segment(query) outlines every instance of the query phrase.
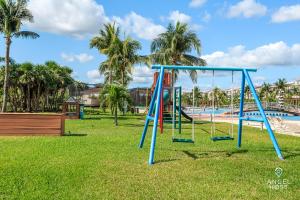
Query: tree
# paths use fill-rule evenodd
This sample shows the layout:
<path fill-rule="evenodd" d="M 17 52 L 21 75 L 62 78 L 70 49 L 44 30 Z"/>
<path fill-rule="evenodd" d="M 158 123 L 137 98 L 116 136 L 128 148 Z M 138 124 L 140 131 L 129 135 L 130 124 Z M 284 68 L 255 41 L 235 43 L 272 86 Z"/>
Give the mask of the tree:
<path fill-rule="evenodd" d="M 270 84 L 268 83 L 263 83 L 262 88 L 261 86 L 261 91 L 262 95 L 261 95 L 264 100 L 265 98 L 265 100 L 267 103 L 271 101 L 271 96 L 272 92 L 273 92 Z"/>
<path fill-rule="evenodd" d="M 100 98 L 103 104 L 104 102 L 108 104 L 112 110 L 114 114 L 114 122 L 115 126 L 118 126 L 118 109 L 122 109 L 123 101 L 124 99 L 130 101 L 130 96 L 127 89 L 124 86 L 116 84 L 109 84 L 105 85 L 102 91 Z"/>
<path fill-rule="evenodd" d="M 107 56 L 107 60 L 101 63 L 99 67 L 99 70 L 102 75 L 104 75 L 106 80 L 111 84 L 113 83 L 113 76 L 114 76 L 113 72 L 114 72 L 116 67 L 112 61 L 114 60 L 110 59 L 114 56 L 115 52 L 120 45 L 120 41 L 119 37 L 120 31 L 119 27 L 115 26 L 115 24 L 107 23 L 109 24 L 105 24 L 103 29 L 100 29 L 99 34 L 99 35 L 91 39 L 90 44 L 90 48 L 94 48 L 98 49 L 100 53 L 105 55 Z"/>
<path fill-rule="evenodd" d="M 192 99 L 192 94 L 190 93 L 183 93 L 182 96 L 182 105 L 187 106 L 191 106 L 193 104 Z"/>
<path fill-rule="evenodd" d="M 194 87 L 194 91 L 192 92 L 194 92 L 195 104 L 196 107 L 200 106 L 202 101 L 203 101 L 203 97 L 199 87 Z"/>
<path fill-rule="evenodd" d="M 206 107 L 210 105 L 210 102 L 209 95 L 207 92 L 203 94 L 203 101 L 202 106 L 203 104 L 205 108 Z"/>
<path fill-rule="evenodd" d="M 35 81 L 35 76 L 33 68 L 34 68 L 33 64 L 31 63 L 25 63 L 20 66 L 20 70 L 22 74 L 19 78 L 20 79 L 20 83 L 26 88 L 24 92 L 26 99 L 26 111 L 29 112 L 31 111 L 31 98 L 32 98 L 31 94 L 32 94 L 31 90 Z"/>
<path fill-rule="evenodd" d="M 6 112 L 7 102 L 7 92 L 9 81 L 9 75 L 10 55 L 10 48 L 12 41 L 12 37 L 21 38 L 30 38 L 35 39 L 39 37 L 39 34 L 29 31 L 20 31 L 24 21 L 33 22 L 33 17 L 31 13 L 27 7 L 27 0 L 0 0 L 0 8 L 1 24 L 0 26 L 5 37 L 6 52 L 5 59 L 5 67 L 4 80 L 3 93 L 2 112 Z"/>
<path fill-rule="evenodd" d="M 164 65 L 195 65 L 202 66 L 206 65 L 206 61 L 200 58 L 201 48 L 201 43 L 197 36 L 194 32 L 190 31 L 188 25 L 183 23 L 177 22 L 175 26 L 173 24 L 169 24 L 166 32 L 162 33 L 152 42 L 151 47 L 151 53 L 150 58 L 151 62 Z M 196 70 L 189 70 L 188 72 L 192 80 L 196 82 L 197 78 L 197 74 Z M 180 72 L 176 70 L 172 70 L 172 84 L 173 86 Z M 189 54 L 194 50 L 196 52 L 198 57 Z"/>
<path fill-rule="evenodd" d="M 59 106 L 65 99 L 70 86 L 74 85 L 75 80 L 73 80 L 71 76 L 72 70 L 67 67 L 63 67 L 52 61 L 47 63 L 44 65 L 35 65 L 31 63 L 23 63 L 21 64 L 11 63 L 10 68 L 10 83 L 7 91 L 8 96 L 7 97 L 10 103 L 6 110 L 16 112 L 21 111 L 21 112 L 25 111 L 29 112 L 34 110 L 35 111 L 57 111 L 59 108 Z M 2 88 L 3 80 L 4 69 L 2 68 L 0 72 L 0 88 Z"/>
<path fill-rule="evenodd" d="M 248 102 L 250 100 L 251 92 L 250 88 L 247 84 L 245 87 L 245 92 Z"/>
<path fill-rule="evenodd" d="M 276 81 L 275 84 L 276 90 L 276 94 L 281 94 L 281 93 L 286 91 L 287 86 L 287 82 L 286 79 L 282 78 L 284 79 L 278 79 L 277 83 Z"/>
<path fill-rule="evenodd" d="M 297 87 L 298 86 L 293 86 L 290 90 L 291 95 L 299 96 L 300 91 L 299 86 Z"/>
<path fill-rule="evenodd" d="M 228 100 L 228 95 L 227 97 L 226 92 L 221 90 L 221 89 L 217 87 L 216 86 L 213 90 L 211 95 L 214 95 L 214 102 L 215 100 L 214 104 L 217 110 L 218 109 L 219 109 L 220 106 L 226 104 Z"/>
<path fill-rule="evenodd" d="M 141 45 L 138 41 L 134 40 L 129 37 L 128 37 L 123 41 L 119 41 L 119 48 L 115 49 L 115 52 L 111 59 L 113 63 L 117 66 L 117 74 L 119 73 L 121 77 L 121 84 L 124 86 L 128 84 L 128 80 L 127 76 L 132 74 L 132 69 L 134 64 L 140 63 L 142 61 L 142 57 L 138 55 L 137 51 L 141 49 Z"/>

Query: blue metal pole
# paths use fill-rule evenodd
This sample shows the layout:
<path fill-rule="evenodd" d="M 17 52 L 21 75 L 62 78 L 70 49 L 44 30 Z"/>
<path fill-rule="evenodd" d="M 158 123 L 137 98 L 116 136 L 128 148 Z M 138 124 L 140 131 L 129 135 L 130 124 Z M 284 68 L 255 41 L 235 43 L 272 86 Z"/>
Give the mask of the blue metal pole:
<path fill-rule="evenodd" d="M 183 88 L 179 87 L 179 101 L 178 99 L 179 103 L 179 112 L 178 110 L 179 114 L 178 121 L 179 121 L 178 126 L 179 124 L 179 132 L 181 135 L 181 128 L 182 130 L 181 126 L 182 128 L 181 123 L 181 113 L 182 115 L 181 108 L 181 102 L 182 104 L 181 99 L 182 89 Z"/>
<path fill-rule="evenodd" d="M 254 68 L 245 68 L 229 67 L 225 67 L 219 66 L 221 67 L 211 66 L 177 66 L 171 65 L 169 66 L 163 66 L 165 70 L 177 69 L 178 70 L 199 70 L 222 71 L 243 71 L 244 69 L 248 71 L 255 72 L 258 70 Z M 161 69 L 162 66 L 160 65 L 154 65 L 153 64 L 152 69 Z"/>
<path fill-rule="evenodd" d="M 139 144 L 139 148 L 143 148 L 144 142 L 148 128 L 150 120 L 148 117 L 146 117 L 146 121 L 144 127 L 141 139 Z"/>
<path fill-rule="evenodd" d="M 238 140 L 237 147 L 240 148 L 241 146 L 242 135 L 243 123 L 242 117 L 243 117 L 244 100 L 245 84 L 245 77 L 244 72 L 243 70 L 242 75 L 241 87 L 240 98 L 240 106 L 239 119 L 238 136 Z"/>
<path fill-rule="evenodd" d="M 267 129 L 272 142 L 276 152 L 279 158 L 283 160 L 284 159 L 283 157 L 280 149 L 275 136 L 274 135 L 273 130 L 272 130 L 268 120 L 265 114 L 264 110 L 257 94 L 254 86 L 248 72 L 245 69 L 244 71 L 245 77 L 248 83 L 248 84 L 258 108 L 263 120 L 264 120 L 264 123 Z"/>
<path fill-rule="evenodd" d="M 157 128 L 158 124 L 159 112 L 161 100 L 162 90 L 163 86 L 164 72 L 164 68 L 162 65 L 161 69 L 158 84 L 158 91 L 156 103 L 155 113 L 153 129 L 152 134 L 152 139 L 150 149 L 149 162 L 148 160 L 149 165 L 155 164 L 154 163 L 154 155 L 156 140 Z"/>
<path fill-rule="evenodd" d="M 177 115 L 176 109 L 177 99 L 176 101 L 177 95 L 177 88 L 174 88 L 173 91 L 173 115 L 174 119 L 173 122 L 174 120 L 173 128 L 176 129 L 176 113 Z"/>
<path fill-rule="evenodd" d="M 144 142 L 147 132 L 150 120 L 150 118 L 153 112 L 153 109 L 154 107 L 158 89 L 159 82 L 157 79 L 157 81 L 154 92 L 152 96 L 151 102 L 149 108 L 148 113 L 146 117 L 146 120 L 142 134 L 142 136 L 140 141 L 139 148 L 142 148 L 144 143 Z"/>

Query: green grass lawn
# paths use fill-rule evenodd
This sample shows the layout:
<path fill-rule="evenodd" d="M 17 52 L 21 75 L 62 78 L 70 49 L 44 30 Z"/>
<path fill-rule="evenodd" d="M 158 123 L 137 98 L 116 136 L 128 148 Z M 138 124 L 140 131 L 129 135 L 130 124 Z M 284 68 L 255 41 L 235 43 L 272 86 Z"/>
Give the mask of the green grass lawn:
<path fill-rule="evenodd" d="M 101 116 L 86 116 L 91 119 L 66 121 L 66 133 L 70 133 L 69 136 L 59 137 L 0 137 L 0 199 L 120 199 L 276 199 L 300 199 L 300 138 L 281 135 L 276 135 L 286 160 L 280 161 L 277 157 L 267 133 L 257 129 L 245 127 L 241 150 L 236 149 L 236 141 L 211 142 L 209 133 L 210 124 L 196 124 L 196 144 L 171 143 L 171 127 L 167 124 L 164 135 L 158 133 L 155 158 L 156 164 L 152 166 L 147 165 L 151 133 L 150 128 L 143 149 L 138 149 L 138 145 L 145 118 L 141 116 L 120 117 L 120 127 L 114 127 L 111 117 L 104 115 Z M 279 181 L 284 179 L 289 182 L 287 188 L 277 190 L 269 188 L 268 181 Z M 278 179 L 274 172 L 276 167 L 280 167 L 284 170 L 282 176 Z M 191 124 L 183 124 L 185 133 L 191 133 Z M 225 130 L 229 129 L 229 124 L 218 124 L 218 129 Z"/>

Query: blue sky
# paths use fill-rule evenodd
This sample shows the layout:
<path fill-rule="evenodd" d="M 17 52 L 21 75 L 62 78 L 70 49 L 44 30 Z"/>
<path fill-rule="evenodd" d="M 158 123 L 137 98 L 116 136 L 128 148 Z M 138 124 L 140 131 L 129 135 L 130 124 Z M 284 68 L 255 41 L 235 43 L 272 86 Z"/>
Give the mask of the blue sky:
<path fill-rule="evenodd" d="M 34 63 L 43 63 L 48 60 L 54 60 L 63 65 L 70 66 L 74 71 L 74 78 L 90 83 L 101 82 L 102 78 L 97 71 L 99 63 L 106 58 L 98 54 L 97 50 L 89 48 L 89 41 L 97 32 L 103 23 L 115 21 L 119 24 L 124 32 L 142 43 L 143 48 L 139 53 L 148 55 L 151 40 L 164 30 L 168 23 L 179 21 L 189 23 L 190 27 L 197 33 L 202 43 L 202 55 L 210 65 L 250 66 L 259 68 L 258 72 L 252 75 L 254 82 L 260 84 L 265 81 L 271 83 L 280 78 L 286 78 L 289 82 L 300 78 L 300 1 L 294 0 L 232 0 L 228 1 L 198 0 L 155 0 L 149 1 L 127 0 L 63 0 L 31 0 L 28 5 L 35 18 L 35 23 L 25 25 L 24 29 L 30 29 L 39 33 L 41 37 L 35 41 L 14 39 L 12 47 L 12 57 L 19 62 L 30 61 Z M 136 66 L 134 73 L 135 78 L 129 87 L 148 86 L 152 83 L 152 71 L 143 66 Z M 230 75 L 216 77 L 216 85 L 226 88 L 230 86 Z M 200 86 L 207 89 L 211 83 L 211 77 L 206 75 L 197 81 Z M 185 87 L 189 88 L 193 85 L 186 75 L 182 74 L 178 84 L 185 83 Z M 0 40 L 0 55 L 4 55 L 3 40 Z M 239 74 L 234 76 L 238 80 Z"/>

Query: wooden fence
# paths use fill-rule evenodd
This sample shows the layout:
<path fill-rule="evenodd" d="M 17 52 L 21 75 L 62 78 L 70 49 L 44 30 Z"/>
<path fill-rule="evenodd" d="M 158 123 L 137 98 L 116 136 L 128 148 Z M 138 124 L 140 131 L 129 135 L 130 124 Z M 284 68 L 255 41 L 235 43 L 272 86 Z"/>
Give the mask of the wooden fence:
<path fill-rule="evenodd" d="M 64 130 L 65 118 L 63 114 L 44 114 L 22 113 L 7 113 L 1 114 L 0 112 L 0 136 L 28 136 L 41 135 L 58 136 L 64 134 Z"/>

